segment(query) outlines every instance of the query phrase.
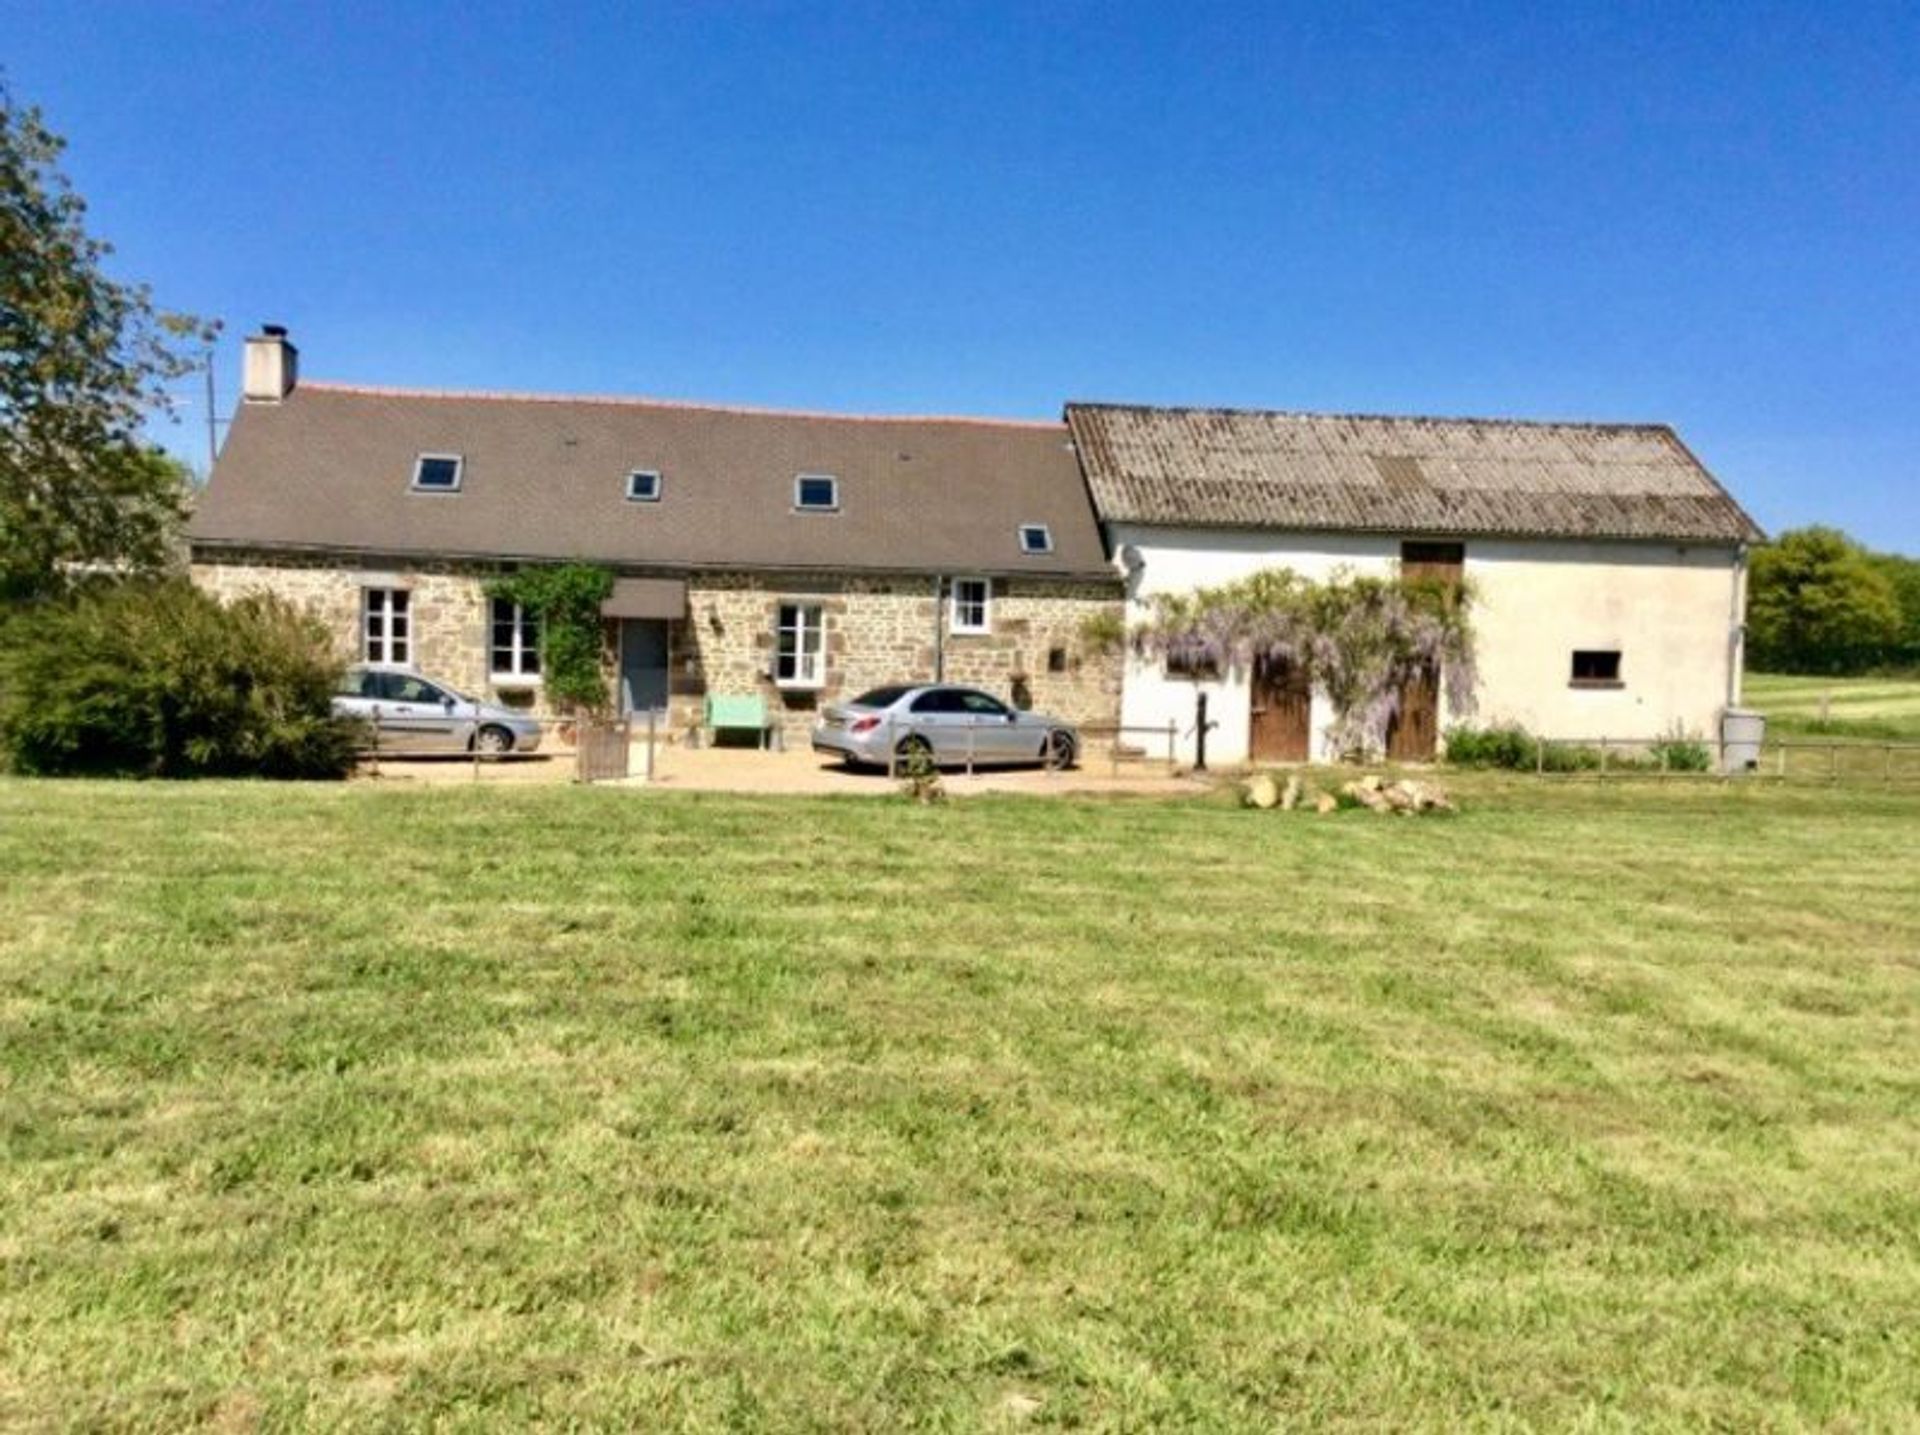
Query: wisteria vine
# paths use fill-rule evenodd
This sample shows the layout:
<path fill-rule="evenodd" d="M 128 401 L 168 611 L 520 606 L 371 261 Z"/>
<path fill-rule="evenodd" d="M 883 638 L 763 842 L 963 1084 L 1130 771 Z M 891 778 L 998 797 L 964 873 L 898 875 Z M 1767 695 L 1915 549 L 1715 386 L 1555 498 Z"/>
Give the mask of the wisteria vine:
<path fill-rule="evenodd" d="M 1434 578 L 1399 579 L 1337 571 L 1325 581 L 1313 581 L 1288 568 L 1273 568 L 1222 586 L 1151 598 L 1152 615 L 1128 634 L 1135 653 L 1191 669 L 1247 672 L 1261 659 L 1301 668 L 1329 700 L 1336 715 L 1327 735 L 1330 756 L 1337 758 L 1380 750 L 1409 685 L 1438 673 L 1448 708 L 1461 717 L 1474 711 L 1477 683 L 1470 586 Z"/>

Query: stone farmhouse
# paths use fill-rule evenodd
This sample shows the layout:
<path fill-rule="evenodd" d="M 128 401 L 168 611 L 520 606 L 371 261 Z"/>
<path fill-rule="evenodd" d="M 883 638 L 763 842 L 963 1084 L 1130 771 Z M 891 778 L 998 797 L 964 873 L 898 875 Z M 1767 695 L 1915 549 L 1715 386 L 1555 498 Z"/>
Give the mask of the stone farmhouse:
<path fill-rule="evenodd" d="M 303 382 L 286 331 L 270 327 L 246 341 L 244 397 L 190 530 L 194 579 L 219 595 L 271 589 L 311 606 L 353 660 L 412 664 L 476 696 L 542 709 L 537 621 L 484 590 L 489 577 L 526 565 L 577 559 L 617 575 L 604 609 L 606 666 L 622 711 L 662 713 L 671 734 L 698 726 L 705 695 L 759 695 L 788 742 L 801 743 L 819 705 L 901 680 L 962 682 L 1092 728 L 1175 729 L 1191 758 L 1197 695 L 1208 694 L 1214 760 L 1296 761 L 1321 756 L 1331 713 L 1305 673 L 1172 671 L 1097 639 L 1147 612 L 1153 595 L 1217 585 L 1265 567 L 1462 576 L 1474 585 L 1480 659 L 1476 722 L 1516 721 L 1547 737 L 1635 740 L 1681 731 L 1710 737 L 1739 698 L 1746 548 L 1761 531 L 1667 427 L 1354 417 L 1069 403 L 1063 422 L 838 416 L 622 399 L 434 392 Z M 1407 693 L 1388 739 L 1391 757 L 1430 759 L 1449 721 L 1436 681 Z"/>
<path fill-rule="evenodd" d="M 247 341 L 243 399 L 190 529 L 193 577 L 219 595 L 268 589 L 307 603 L 329 623 L 348 659 L 412 664 L 470 694 L 541 709 L 537 626 L 529 615 L 484 593 L 487 578 L 520 565 L 580 559 L 618 574 L 605 610 L 607 663 L 622 712 L 661 711 L 672 733 L 698 725 L 704 696 L 761 694 L 788 742 L 804 745 L 818 705 L 907 677 L 974 685 L 1075 722 L 1110 725 L 1118 711 L 1119 659 L 1080 642 L 1089 614 L 1119 614 L 1123 587 L 1105 552 L 1064 425 L 933 418 L 858 418 L 610 399 L 431 393 L 302 382 L 285 332 L 271 329 Z"/>

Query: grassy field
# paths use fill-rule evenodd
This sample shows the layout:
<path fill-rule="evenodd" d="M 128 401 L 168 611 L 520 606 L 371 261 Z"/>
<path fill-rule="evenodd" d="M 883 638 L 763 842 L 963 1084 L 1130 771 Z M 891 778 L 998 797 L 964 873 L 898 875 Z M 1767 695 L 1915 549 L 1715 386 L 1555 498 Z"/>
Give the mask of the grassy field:
<path fill-rule="evenodd" d="M 0 1425 L 169 1428 L 587 1425 L 628 1429 L 1379 1426 L 1912 1427 L 1920 1388 L 1920 798 L 1871 791 L 1462 779 L 1469 809 L 1455 820 L 1256 814 L 1218 804 L 978 799 L 936 810 L 877 800 L 707 798 L 561 789 L 0 784 Z"/>
<path fill-rule="evenodd" d="M 1767 714 L 1771 731 L 1789 735 L 1847 736 L 1884 740 L 1920 741 L 1920 679 L 1814 677 L 1748 673 L 1744 682 L 1745 703 Z M 1822 697 L 1827 699 L 1826 721 L 1822 722 Z"/>

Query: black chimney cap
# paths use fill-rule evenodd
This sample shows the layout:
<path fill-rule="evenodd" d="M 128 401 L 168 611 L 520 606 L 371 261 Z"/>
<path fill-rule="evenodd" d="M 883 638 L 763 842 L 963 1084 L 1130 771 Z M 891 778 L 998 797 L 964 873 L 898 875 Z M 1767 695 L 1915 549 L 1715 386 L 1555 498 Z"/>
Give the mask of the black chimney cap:
<path fill-rule="evenodd" d="M 261 334 L 265 337 L 280 339 L 285 339 L 289 333 L 286 326 L 281 324 L 263 323 L 261 327 Z"/>

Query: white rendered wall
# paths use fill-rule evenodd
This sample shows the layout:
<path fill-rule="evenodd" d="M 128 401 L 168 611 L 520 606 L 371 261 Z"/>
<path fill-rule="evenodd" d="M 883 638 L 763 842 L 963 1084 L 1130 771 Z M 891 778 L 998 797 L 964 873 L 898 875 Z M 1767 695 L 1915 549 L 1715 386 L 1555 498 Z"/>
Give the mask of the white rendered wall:
<path fill-rule="evenodd" d="M 1654 738 L 1676 728 L 1712 738 L 1728 696 L 1736 597 L 1736 551 L 1730 547 L 1536 540 L 1467 540 L 1465 573 L 1479 600 L 1474 610 L 1480 675 L 1475 726 L 1514 721 L 1541 735 L 1571 739 Z M 1286 567 L 1319 580 L 1340 569 L 1383 576 L 1396 570 L 1399 536 L 1166 528 L 1119 524 L 1109 534 L 1117 565 L 1128 575 L 1128 621 L 1145 620 L 1151 596 L 1223 584 L 1265 568 Z M 1205 685 L 1166 677 L 1160 663 L 1129 658 L 1122 695 L 1122 723 L 1158 730 L 1175 721 L 1182 755 L 1191 762 L 1196 691 L 1209 695 L 1209 763 L 1245 762 L 1248 750 L 1249 694 L 1246 673 L 1230 673 Z M 1612 649 L 1622 652 L 1622 688 L 1574 688 L 1569 681 L 1574 649 Z M 1318 692 L 1313 701 L 1313 755 L 1324 758 L 1332 712 Z M 1141 734 L 1129 738 L 1157 753 L 1159 743 Z M 1442 706 L 1442 727 L 1463 720 Z"/>

